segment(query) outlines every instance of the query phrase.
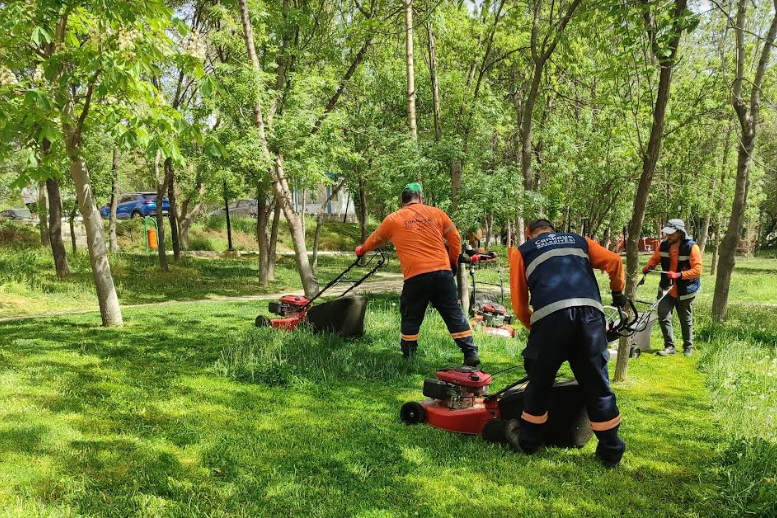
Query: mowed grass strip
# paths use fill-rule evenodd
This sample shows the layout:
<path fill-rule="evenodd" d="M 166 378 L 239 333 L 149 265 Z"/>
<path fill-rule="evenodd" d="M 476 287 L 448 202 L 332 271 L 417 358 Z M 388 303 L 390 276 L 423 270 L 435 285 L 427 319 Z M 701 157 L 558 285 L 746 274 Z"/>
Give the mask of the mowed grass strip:
<path fill-rule="evenodd" d="M 682 357 L 668 363 L 649 356 L 631 364 L 631 381 L 616 390 L 624 417 L 623 435 L 629 448 L 622 467 L 607 471 L 593 458 L 594 441 L 581 450 L 549 449 L 531 458 L 515 454 L 506 448 L 424 426 L 408 427 L 398 421 L 398 410 L 405 401 L 421 399 L 421 382 L 438 367 L 460 363 L 461 357 L 436 314 L 430 313 L 422 331 L 420 358 L 407 364 L 398 355 L 398 302 L 395 297 L 375 296 L 368 310 L 366 337 L 349 342 L 303 330 L 291 334 L 252 327 L 253 319 L 265 304 L 225 303 L 126 310 L 127 325 L 120 329 L 100 329 L 89 315 L 1 326 L 0 370 L 0 502 L 5 516 L 358 516 L 362 517 L 449 516 L 708 516 L 717 504 L 716 450 L 721 439 L 710 409 L 709 394 L 694 361 Z M 486 368 L 494 371 L 514 365 L 522 342 L 478 336 Z M 510 382 L 519 372 L 504 376 L 497 384 Z"/>

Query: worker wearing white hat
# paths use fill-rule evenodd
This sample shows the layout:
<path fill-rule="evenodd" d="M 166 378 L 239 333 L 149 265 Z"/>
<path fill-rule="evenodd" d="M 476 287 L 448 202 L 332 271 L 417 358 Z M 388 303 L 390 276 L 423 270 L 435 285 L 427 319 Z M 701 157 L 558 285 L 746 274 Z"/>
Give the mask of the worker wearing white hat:
<path fill-rule="evenodd" d="M 693 350 L 693 301 L 701 289 L 702 257 L 699 247 L 687 233 L 684 222 L 679 219 L 672 219 L 662 231 L 665 237 L 643 270 L 644 274 L 653 269 L 660 263 L 662 267 L 662 288 L 673 283 L 668 295 L 660 303 L 658 309 L 659 322 L 663 334 L 665 348 L 657 354 L 661 356 L 668 356 L 676 353 L 673 334 L 672 317 L 673 310 L 677 311 L 682 330 L 684 354 L 690 356 Z"/>

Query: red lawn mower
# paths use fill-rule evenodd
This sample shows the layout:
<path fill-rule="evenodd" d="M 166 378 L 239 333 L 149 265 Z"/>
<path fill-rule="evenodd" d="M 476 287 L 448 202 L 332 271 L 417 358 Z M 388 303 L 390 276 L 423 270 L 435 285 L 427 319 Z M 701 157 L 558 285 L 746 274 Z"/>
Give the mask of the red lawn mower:
<path fill-rule="evenodd" d="M 489 395 L 489 388 L 495 376 L 516 370 L 518 366 L 509 368 L 492 375 L 473 367 L 462 366 L 437 370 L 435 379 L 425 379 L 423 386 L 423 395 L 427 397 L 425 401 L 405 403 L 400 410 L 400 420 L 408 425 L 426 423 L 440 429 L 463 434 L 480 435 L 488 442 L 506 442 L 508 433 L 519 426 L 519 419 L 523 410 L 523 400 L 528 377 L 524 377 Z M 552 389 L 548 410 L 548 420 L 543 429 L 544 444 L 553 446 L 581 448 L 588 442 L 593 434 L 585 406 L 584 394 L 575 379 L 557 379 Z M 630 319 L 620 310 L 620 318 L 607 320 L 607 338 L 611 341 L 623 336 L 629 336 L 642 325 L 644 316 L 636 312 L 632 304 L 634 316 Z"/>
<path fill-rule="evenodd" d="M 363 336 L 364 332 L 364 318 L 366 310 L 367 298 L 362 296 L 346 295 L 370 277 L 387 262 L 388 256 L 382 251 L 376 249 L 376 253 L 365 255 L 366 260 L 362 265 L 362 258 L 358 258 L 342 272 L 311 298 L 299 295 L 286 295 L 268 304 L 269 312 L 279 316 L 276 318 L 269 318 L 264 315 L 257 315 L 255 323 L 256 327 L 270 327 L 287 330 L 294 330 L 302 324 L 308 324 L 314 331 L 335 333 L 345 337 Z M 313 306 L 314 301 L 335 285 L 344 283 L 352 285 L 335 299 Z M 351 270 L 358 267 L 370 269 L 358 279 L 344 278 Z"/>
<path fill-rule="evenodd" d="M 470 249 L 460 256 L 459 262 L 469 264 L 469 270 L 472 286 L 470 297 L 470 306 L 471 326 L 479 329 L 488 335 L 509 338 L 515 338 L 515 330 L 512 326 L 513 317 L 507 310 L 505 306 L 505 293 L 503 275 L 503 270 L 495 252 L 480 252 Z M 481 265 L 496 264 L 499 277 L 499 283 L 477 281 L 476 275 Z M 500 299 L 493 294 L 477 288 L 484 285 L 498 287 L 500 291 Z"/>
<path fill-rule="evenodd" d="M 493 394 L 487 394 L 493 379 L 492 375 L 472 367 L 463 366 L 438 370 L 435 379 L 425 379 L 422 393 L 428 398 L 421 402 L 407 402 L 400 409 L 400 419 L 407 425 L 426 423 L 441 429 L 461 434 L 480 435 L 488 442 L 506 442 L 509 427 L 517 427 L 523 408 L 523 397 L 528 377 L 524 377 Z M 545 444 L 564 447 L 583 447 L 593 435 L 585 407 L 582 390 L 574 379 L 556 380 L 552 390 L 547 423 L 543 431 Z M 501 374 L 518 368 L 512 367 L 496 374 Z"/>

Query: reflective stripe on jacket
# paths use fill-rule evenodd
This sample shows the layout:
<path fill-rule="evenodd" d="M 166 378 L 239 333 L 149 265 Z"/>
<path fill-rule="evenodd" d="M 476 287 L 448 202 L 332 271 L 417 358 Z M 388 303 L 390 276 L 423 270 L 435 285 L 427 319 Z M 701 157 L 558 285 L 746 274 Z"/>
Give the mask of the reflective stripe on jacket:
<path fill-rule="evenodd" d="M 525 276 L 531 296 L 531 305 L 533 309 L 530 320 L 531 324 L 554 312 L 570 307 L 579 306 L 591 306 L 603 311 L 600 293 L 588 254 L 589 245 L 586 239 L 576 234 L 568 233 L 548 233 L 526 242 L 518 248 L 523 259 Z"/>
<path fill-rule="evenodd" d="M 677 291 L 677 297 L 680 301 L 695 297 L 701 288 L 701 279 L 698 277 L 691 279 L 686 279 L 682 278 L 675 280 Z M 674 271 L 681 272 L 691 270 L 691 257 L 693 249 L 696 244 L 692 239 L 686 238 L 679 245 L 676 269 Z M 671 245 L 666 239 L 660 243 L 659 251 L 661 266 L 663 271 L 667 272 L 672 270 L 670 249 Z"/>

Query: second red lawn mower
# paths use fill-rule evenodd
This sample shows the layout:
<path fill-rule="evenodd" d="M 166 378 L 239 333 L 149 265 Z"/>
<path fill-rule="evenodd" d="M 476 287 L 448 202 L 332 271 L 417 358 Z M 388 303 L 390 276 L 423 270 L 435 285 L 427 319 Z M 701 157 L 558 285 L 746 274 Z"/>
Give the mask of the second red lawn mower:
<path fill-rule="evenodd" d="M 469 271 L 472 287 L 470 298 L 470 307 L 471 325 L 489 335 L 510 338 L 515 337 L 515 330 L 512 326 L 513 317 L 507 310 L 505 303 L 505 291 L 502 267 L 495 252 L 480 252 L 470 248 L 458 258 L 460 263 L 469 264 Z M 495 265 L 498 272 L 499 282 L 486 282 L 477 280 L 477 274 L 485 265 Z M 483 289 L 479 289 L 479 286 L 494 286 L 499 288 L 500 297 Z"/>
<path fill-rule="evenodd" d="M 330 332 L 346 337 L 362 336 L 364 332 L 364 319 L 367 303 L 367 297 L 347 295 L 387 263 L 388 257 L 382 250 L 377 251 L 362 258 L 358 258 L 316 294 L 310 298 L 299 295 L 286 295 L 268 304 L 269 312 L 279 316 L 276 318 L 269 318 L 264 315 L 258 315 L 254 324 L 258 327 L 269 327 L 291 331 L 306 323 L 313 330 L 319 332 Z M 315 305 L 312 304 L 336 284 L 350 284 L 352 285 L 335 299 Z M 367 268 L 367 272 L 357 279 L 349 279 L 345 276 L 354 268 Z"/>

